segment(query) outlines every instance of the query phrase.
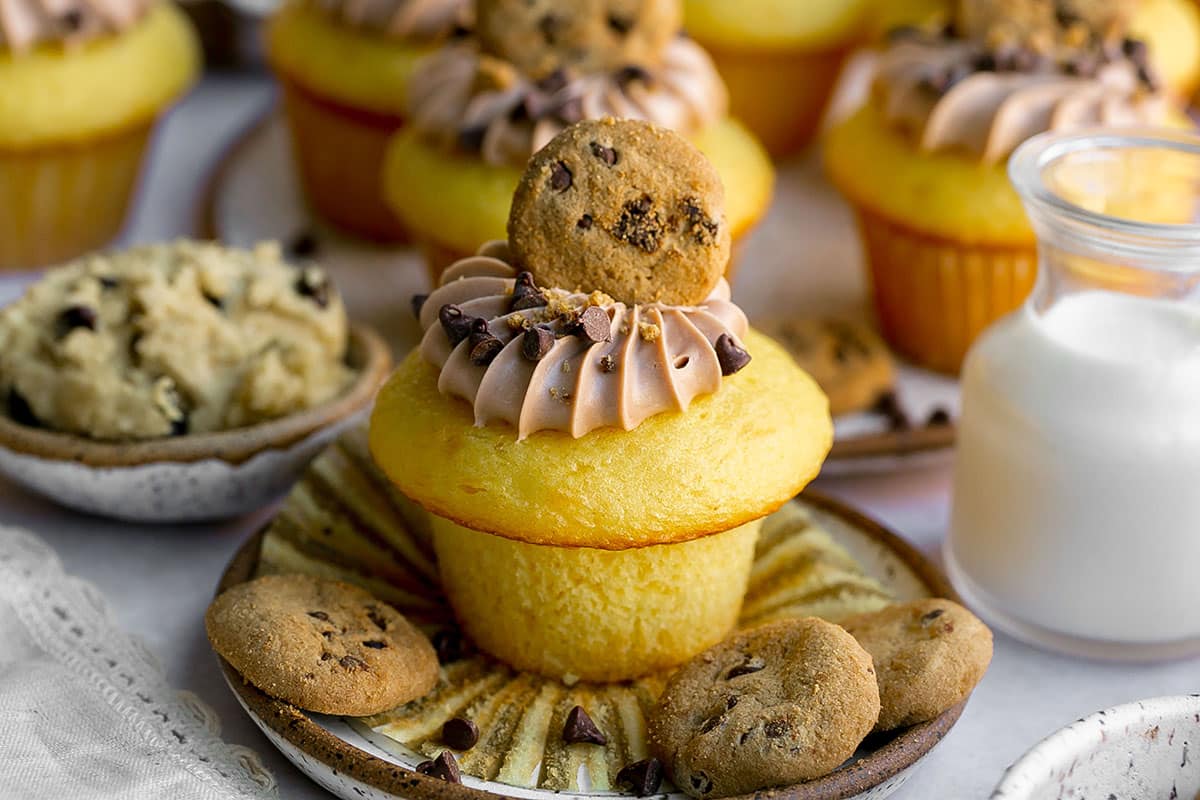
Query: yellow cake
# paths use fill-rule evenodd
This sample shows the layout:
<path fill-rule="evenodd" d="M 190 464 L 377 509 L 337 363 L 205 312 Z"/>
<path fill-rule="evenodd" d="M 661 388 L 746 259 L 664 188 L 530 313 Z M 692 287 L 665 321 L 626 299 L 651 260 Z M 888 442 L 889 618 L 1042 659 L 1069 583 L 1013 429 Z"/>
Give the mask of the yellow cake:
<path fill-rule="evenodd" d="M 9 25 L 10 20 L 23 21 L 24 14 L 0 15 L 0 268 L 30 268 L 64 260 L 108 243 L 122 228 L 154 123 L 194 80 L 199 68 L 199 51 L 192 28 L 173 4 L 143 0 L 121 0 L 103 16 L 91 6 L 81 6 L 69 27 L 42 11 L 42 0 L 20 0 L 33 24 Z"/>

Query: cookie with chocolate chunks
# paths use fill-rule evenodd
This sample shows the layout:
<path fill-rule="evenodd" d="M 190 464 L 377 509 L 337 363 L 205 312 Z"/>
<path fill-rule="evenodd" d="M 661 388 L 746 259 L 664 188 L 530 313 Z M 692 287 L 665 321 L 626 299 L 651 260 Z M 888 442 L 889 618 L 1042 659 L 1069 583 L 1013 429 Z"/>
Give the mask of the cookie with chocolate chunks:
<path fill-rule="evenodd" d="M 485 51 L 510 63 L 534 79 L 544 79 L 563 69 L 589 73 L 608 71 L 615 73 L 631 65 L 656 64 L 670 41 L 682 29 L 682 9 L 678 0 L 478 0 L 476 31 Z"/>
<path fill-rule="evenodd" d="M 438 659 L 428 639 L 399 613 L 360 588 L 345 583 L 300 575 L 265 576 L 227 590 L 211 604 L 205 618 L 207 634 L 215 651 L 229 662 L 247 681 L 269 695 L 316 713 L 363 716 L 379 713 L 428 694 L 439 681 Z"/>
<path fill-rule="evenodd" d="M 725 797 L 777 786 L 791 785 L 829 774 L 851 756 L 874 725 L 881 705 L 870 656 L 841 628 L 818 618 L 780 621 L 743 632 L 694 658 L 672 677 L 650 720 L 651 743 L 676 786 L 696 798 Z"/>
<path fill-rule="evenodd" d="M 693 145 L 677 133 L 640 121 L 607 119 L 583 122 L 567 129 L 533 157 L 513 199 L 508 226 L 511 254 L 521 268 L 531 271 L 538 285 L 585 291 L 599 290 L 626 304 L 657 302 L 676 305 L 696 305 L 706 299 L 723 274 L 730 257 L 730 231 L 725 217 L 723 185 L 715 169 Z"/>

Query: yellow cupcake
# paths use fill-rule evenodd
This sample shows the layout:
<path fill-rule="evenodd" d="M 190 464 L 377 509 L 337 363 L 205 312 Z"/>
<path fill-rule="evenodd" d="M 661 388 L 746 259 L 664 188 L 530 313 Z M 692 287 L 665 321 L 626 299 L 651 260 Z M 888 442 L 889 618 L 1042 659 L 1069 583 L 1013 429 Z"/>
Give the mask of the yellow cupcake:
<path fill-rule="evenodd" d="M 1046 85 L 1044 73 L 1026 75 L 1021 64 L 1004 61 L 1023 56 L 990 51 L 984 41 L 918 33 L 895 39 L 882 55 L 871 103 L 829 132 L 825 157 L 829 176 L 857 211 L 864 242 L 874 302 L 884 336 L 896 350 L 924 367 L 956 373 L 970 344 L 984 328 L 1022 303 L 1036 278 L 1036 240 L 1017 195 L 1008 182 L 1005 160 L 1023 141 L 1049 127 L 1059 130 L 1115 120 L 1152 125 L 1187 124 L 1167 96 L 1137 76 L 1142 71 L 1134 59 L 1117 56 L 1080 75 L 1078 53 L 1058 54 L 1061 82 Z"/>
<path fill-rule="evenodd" d="M 424 4 L 415 0 L 393 0 L 368 5 L 340 0 L 289 0 L 270 18 L 266 35 L 268 58 L 283 87 L 284 101 L 297 167 L 308 202 L 322 218 L 351 233 L 381 241 L 404 241 L 407 236 L 382 199 L 379 182 L 387 142 L 404 124 L 407 85 L 418 60 L 455 29 L 466 13 L 466 0 L 436 0 Z"/>
<path fill-rule="evenodd" d="M 42 10 L 40 0 L 28 0 L 34 25 L 7 26 L 8 17 L 0 15 L 0 268 L 28 268 L 58 262 L 104 245 L 118 233 L 124 221 L 152 128 L 160 115 L 193 81 L 199 69 L 199 51 L 192 28 L 173 4 L 124 0 L 114 14 L 102 17 L 86 5 L 65 20 Z"/>
<path fill-rule="evenodd" d="M 771 155 L 779 158 L 795 152 L 812 141 L 846 58 L 860 38 L 870 0 L 817 0 L 809 3 L 790 0 L 749 0 L 735 4 L 724 0 L 684 0 L 687 31 L 710 52 L 730 90 L 732 113 L 741 120 L 763 141 Z"/>

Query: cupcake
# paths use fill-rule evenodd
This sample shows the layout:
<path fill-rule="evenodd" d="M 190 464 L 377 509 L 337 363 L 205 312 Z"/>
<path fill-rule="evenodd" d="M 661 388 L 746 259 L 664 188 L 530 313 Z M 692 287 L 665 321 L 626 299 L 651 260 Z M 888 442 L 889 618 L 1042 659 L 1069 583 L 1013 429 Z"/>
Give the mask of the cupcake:
<path fill-rule="evenodd" d="M 116 237 L 124 223 L 155 122 L 195 79 L 199 65 L 198 46 L 190 24 L 172 3 L 149 0 L 114 0 L 104 3 L 11 0 L 0 7 L 0 269 L 31 268 L 62 261 L 102 246 Z"/>
<path fill-rule="evenodd" d="M 708 55 L 694 41 L 677 35 L 681 22 L 680 0 L 642 0 L 628 3 L 627 17 L 609 12 L 609 4 L 594 0 L 526 3 L 522 0 L 478 0 L 476 36 L 453 41 L 423 62 L 414 76 L 409 97 L 410 125 L 391 142 L 384 177 L 386 199 L 426 254 L 435 287 L 442 268 L 474 252 L 483 242 L 504 237 L 511 196 L 531 155 L 572 122 L 609 116 L 642 119 L 674 129 L 690 138 L 713 162 L 730 192 L 727 210 L 734 240 L 739 241 L 768 209 L 773 185 L 773 168 L 757 140 L 727 114 L 727 92 Z"/>
<path fill-rule="evenodd" d="M 321 218 L 352 234 L 383 242 L 405 241 L 405 232 L 383 201 L 379 180 L 387 142 L 404 125 L 407 88 L 415 63 L 440 41 L 458 32 L 468 13 L 468 0 L 288 0 L 269 20 L 266 39 L 269 63 L 281 82 L 297 170 L 309 205 Z"/>
<path fill-rule="evenodd" d="M 790 155 L 807 145 L 815 135 L 846 58 L 859 41 L 869 0 L 821 0 L 817 2 L 778 3 L 773 0 L 751 0 L 734 4 L 725 0 L 685 0 L 687 31 L 710 52 L 730 90 L 732 113 L 760 138 L 774 157 Z"/>
<path fill-rule="evenodd" d="M 495 242 L 449 268 L 418 312 L 426 336 L 382 390 L 371 422 L 370 445 L 375 461 L 401 492 L 428 511 L 443 585 L 462 627 L 482 649 L 517 668 L 569 680 L 619 681 L 675 666 L 722 639 L 734 626 L 745 593 L 760 522 L 813 479 L 832 442 L 826 397 L 779 346 L 749 328 L 722 275 L 731 240 L 720 181 L 713 167 L 681 136 L 643 122 L 606 120 L 580 123 L 563 132 L 533 158 L 513 198 L 508 242 Z"/>
<path fill-rule="evenodd" d="M 894 38 L 881 57 L 871 99 L 860 111 L 830 132 L 825 160 L 832 180 L 855 208 L 862 232 L 877 314 L 884 334 L 893 348 L 925 368 L 956 373 L 971 342 L 987 325 L 1017 307 L 1031 290 L 1036 274 L 1036 238 L 1005 172 L 1005 161 L 1018 145 L 1036 133 L 1099 126 L 1186 124 L 1148 62 L 1145 48 L 1124 34 L 1120 3 L 1095 3 L 1067 24 L 1037 1 L 979 0 L 963 3 L 954 25 L 931 33 L 914 29 Z"/>

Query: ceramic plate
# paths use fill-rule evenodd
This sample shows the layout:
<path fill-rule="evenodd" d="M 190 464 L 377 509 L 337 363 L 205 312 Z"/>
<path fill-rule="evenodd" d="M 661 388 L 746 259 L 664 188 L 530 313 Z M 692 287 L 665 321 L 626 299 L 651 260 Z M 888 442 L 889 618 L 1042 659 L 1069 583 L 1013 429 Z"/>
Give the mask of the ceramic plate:
<path fill-rule="evenodd" d="M 426 273 L 418 256 L 412 250 L 381 247 L 346 238 L 313 222 L 303 202 L 291 159 L 289 139 L 282 120 L 270 113 L 246 131 L 227 152 L 210 179 L 201 208 L 200 230 L 231 245 L 246 246 L 267 238 L 291 243 L 305 237 L 318 245 L 314 254 L 334 275 L 353 317 L 380 330 L 399 356 L 419 341 L 419 327 L 407 312 L 411 295 L 428 291 Z M 824 180 L 815 155 L 782 166 L 771 213 L 746 244 L 733 293 L 752 320 L 790 315 L 863 317 L 866 313 L 860 248 L 851 213 Z M 859 414 L 836 419 L 836 442 L 826 466 L 826 473 L 876 471 L 904 464 L 945 459 L 954 441 L 954 424 L 932 427 L 924 424 L 935 410 L 943 410 L 957 420 L 959 404 L 958 381 L 901 364 L 897 390 L 899 403 L 914 427 L 895 431 L 881 415 Z M 806 254 L 802 260 L 793 256 L 800 245 Z"/>

